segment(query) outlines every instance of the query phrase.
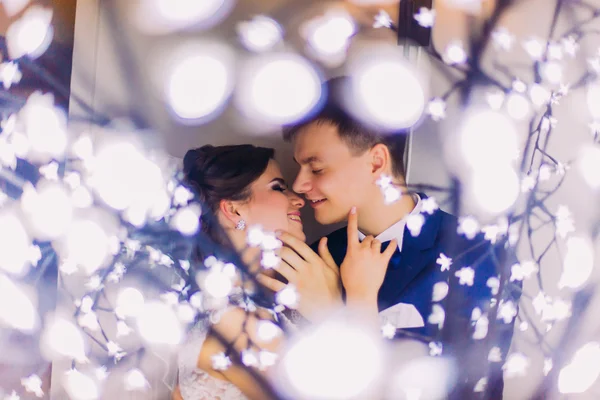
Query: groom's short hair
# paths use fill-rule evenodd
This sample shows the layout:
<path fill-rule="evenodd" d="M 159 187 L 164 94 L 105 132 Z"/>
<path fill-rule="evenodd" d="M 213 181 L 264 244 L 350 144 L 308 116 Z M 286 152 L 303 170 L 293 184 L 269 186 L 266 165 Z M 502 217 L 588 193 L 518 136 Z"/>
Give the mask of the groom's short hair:
<path fill-rule="evenodd" d="M 379 143 L 386 145 L 390 152 L 394 175 L 405 177 L 404 157 L 407 135 L 406 131 L 383 132 L 362 122 L 347 112 L 343 104 L 344 95 L 350 83 L 350 78 L 345 76 L 331 79 L 325 83 L 323 89 L 326 99 L 319 111 L 294 124 L 283 127 L 283 139 L 289 142 L 293 140 L 303 128 L 313 123 L 328 123 L 336 127 L 340 137 L 355 155 L 363 153 Z"/>

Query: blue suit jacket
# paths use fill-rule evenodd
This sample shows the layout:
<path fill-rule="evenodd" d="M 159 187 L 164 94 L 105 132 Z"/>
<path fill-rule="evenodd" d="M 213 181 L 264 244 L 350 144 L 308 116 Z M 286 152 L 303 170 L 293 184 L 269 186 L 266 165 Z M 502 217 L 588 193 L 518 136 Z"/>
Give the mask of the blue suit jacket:
<path fill-rule="evenodd" d="M 384 281 L 378 295 L 378 304 L 380 312 L 400 302 L 414 305 L 425 321 L 425 327 L 403 330 L 426 336 L 435 341 L 441 341 L 444 347 L 444 353 L 456 357 L 465 375 L 462 379 L 463 384 L 453 398 L 474 398 L 473 387 L 482 376 L 482 365 L 486 368 L 488 352 L 482 340 L 472 340 L 474 325 L 471 321 L 472 310 L 477 307 L 485 313 L 490 307 L 492 291 L 487 284 L 489 278 L 498 276 L 498 261 L 511 262 L 503 257 L 503 246 L 493 246 L 480 235 L 470 241 L 457 233 L 458 218 L 438 209 L 433 215 L 424 214 L 425 222 L 419 235 L 415 237 L 405 228 L 401 253 L 397 250 L 389 264 Z M 434 304 L 432 298 L 434 283 L 446 281 L 451 289 L 446 298 L 440 302 L 445 311 L 444 329 L 440 331 L 437 324 L 427 323 Z M 347 249 L 347 228 L 342 228 L 328 235 L 328 247 L 337 264 L 341 265 Z M 500 335 L 497 344 L 505 355 L 510 345 L 514 323 L 507 324 L 501 321 L 490 321 L 490 328 L 495 323 Z M 501 363 L 495 363 L 488 378 L 493 398 L 501 398 L 503 385 Z M 455 273 L 463 267 L 472 267 L 475 272 L 473 286 L 460 285 Z M 441 253 L 452 259 L 450 270 L 442 271 L 437 261 Z M 502 297 L 508 297 L 517 304 L 519 290 Z"/>

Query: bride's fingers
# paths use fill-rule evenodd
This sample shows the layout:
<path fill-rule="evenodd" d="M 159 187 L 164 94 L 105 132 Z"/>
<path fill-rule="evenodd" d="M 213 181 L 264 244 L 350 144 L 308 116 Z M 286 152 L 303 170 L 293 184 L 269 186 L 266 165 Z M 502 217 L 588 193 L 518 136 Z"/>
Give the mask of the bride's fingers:
<path fill-rule="evenodd" d="M 305 242 L 297 238 L 291 234 L 287 232 L 283 231 L 279 231 L 277 235 L 278 239 L 279 239 L 290 248 L 293 250 L 305 260 L 308 262 L 312 263 L 316 261 L 317 255 Z"/>
<path fill-rule="evenodd" d="M 282 259 L 274 269 L 287 279 L 289 282 L 294 283 L 298 280 L 296 278 L 297 276 L 297 271 L 292 267 L 284 260 Z"/>
<path fill-rule="evenodd" d="M 278 292 L 286 287 L 286 284 L 274 278 L 267 276 L 263 274 L 257 274 L 256 278 L 260 284 L 261 284 L 265 287 L 275 292 Z"/>
<path fill-rule="evenodd" d="M 286 262 L 297 271 L 299 272 L 305 269 L 306 261 L 301 257 L 292 249 L 288 247 L 282 247 L 279 251 L 280 258 Z"/>

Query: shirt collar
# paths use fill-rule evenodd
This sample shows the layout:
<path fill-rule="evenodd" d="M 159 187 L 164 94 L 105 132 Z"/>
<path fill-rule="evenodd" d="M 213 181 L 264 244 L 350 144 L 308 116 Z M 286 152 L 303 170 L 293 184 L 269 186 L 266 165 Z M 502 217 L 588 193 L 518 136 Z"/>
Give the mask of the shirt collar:
<path fill-rule="evenodd" d="M 399 250 L 402 250 L 402 244 L 404 236 L 404 232 L 406 224 L 406 220 L 409 215 L 415 215 L 420 213 L 422 209 L 422 201 L 421 196 L 417 194 L 413 194 L 413 198 L 415 202 L 415 206 L 412 211 L 400 220 L 395 223 L 388 228 L 377 236 L 376 239 L 383 243 L 384 242 L 389 241 L 393 239 L 397 239 L 398 247 Z M 360 231 L 358 232 L 359 240 L 361 241 L 367 236 Z"/>

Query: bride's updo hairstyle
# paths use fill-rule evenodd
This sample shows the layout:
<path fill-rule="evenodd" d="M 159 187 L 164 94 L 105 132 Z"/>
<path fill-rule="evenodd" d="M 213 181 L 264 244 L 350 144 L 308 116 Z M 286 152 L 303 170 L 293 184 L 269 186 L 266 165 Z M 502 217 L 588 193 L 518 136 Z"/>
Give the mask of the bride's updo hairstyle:
<path fill-rule="evenodd" d="M 274 150 L 270 148 L 258 147 L 249 144 L 241 145 L 216 146 L 208 145 L 189 150 L 185 155 L 183 164 L 186 181 L 194 188 L 202 203 L 201 229 L 211 239 L 218 244 L 225 245 L 230 243 L 226 237 L 223 229 L 218 226 L 217 211 L 222 200 L 237 201 L 249 201 L 252 195 L 250 185 L 264 173 L 270 160 L 274 158 Z"/>

